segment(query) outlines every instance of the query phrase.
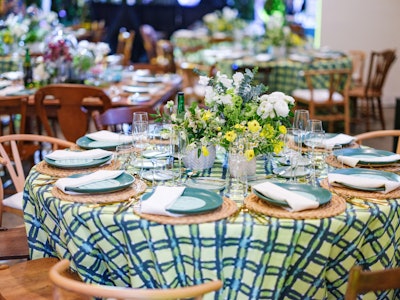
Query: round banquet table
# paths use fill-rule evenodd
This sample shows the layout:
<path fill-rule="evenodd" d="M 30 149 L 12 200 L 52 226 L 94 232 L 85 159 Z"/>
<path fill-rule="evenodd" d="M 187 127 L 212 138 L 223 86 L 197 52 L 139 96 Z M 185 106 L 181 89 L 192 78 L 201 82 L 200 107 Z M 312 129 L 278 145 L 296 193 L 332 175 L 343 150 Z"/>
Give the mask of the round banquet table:
<path fill-rule="evenodd" d="M 62 200 L 52 195 L 54 177 L 39 173 L 36 165 L 27 176 L 24 192 L 24 218 L 27 231 L 31 258 L 54 257 L 70 259 L 74 268 L 85 282 L 141 288 L 163 288 L 189 285 L 219 278 L 224 282 L 224 287 L 219 292 L 207 295 L 206 299 L 338 299 L 344 298 L 350 268 L 357 263 L 367 269 L 376 270 L 400 265 L 400 200 L 390 199 L 387 206 L 370 203 L 364 208 L 348 203 L 344 212 L 332 217 L 311 219 L 278 218 L 267 216 L 261 218 L 243 211 L 235 217 L 194 224 L 163 224 L 139 217 L 132 208 L 121 210 L 123 204 L 96 205 Z M 218 159 L 212 168 L 200 175 L 223 178 L 226 172 L 222 159 Z M 375 299 L 396 299 L 400 296 L 398 291 L 387 291 L 376 294 Z M 266 178 L 263 159 L 257 162 L 257 178 Z"/>
<path fill-rule="evenodd" d="M 305 70 L 330 69 L 352 69 L 352 63 L 351 58 L 345 54 L 337 51 L 325 52 L 314 51 L 309 53 L 303 51 L 282 57 L 277 58 L 265 53 L 254 54 L 246 50 L 238 50 L 230 48 L 232 46 L 225 46 L 225 48 L 218 48 L 204 49 L 184 55 L 179 59 L 192 63 L 209 65 L 215 67 L 215 69 L 229 75 L 238 70 L 242 72 L 246 68 L 253 69 L 257 66 L 260 79 L 268 88 L 268 92 L 279 91 L 289 95 L 297 88 L 302 89 L 308 88 L 304 79 L 303 73 Z M 313 83 L 315 88 L 325 88 L 329 85 L 328 78 L 321 77 L 318 81 Z M 267 74 L 262 74 L 265 70 Z"/>

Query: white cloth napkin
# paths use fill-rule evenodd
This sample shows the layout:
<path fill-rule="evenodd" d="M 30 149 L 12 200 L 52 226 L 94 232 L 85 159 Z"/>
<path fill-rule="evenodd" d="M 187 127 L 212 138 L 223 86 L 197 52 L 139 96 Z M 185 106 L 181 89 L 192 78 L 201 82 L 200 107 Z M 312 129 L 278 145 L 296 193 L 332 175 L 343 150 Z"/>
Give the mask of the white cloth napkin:
<path fill-rule="evenodd" d="M 362 157 L 347 156 L 341 155 L 337 156 L 337 160 L 349 166 L 354 167 L 355 167 L 361 159 L 364 162 L 377 163 L 392 162 L 398 160 L 400 160 L 400 154 L 393 154 L 393 155 L 378 157 Z"/>
<path fill-rule="evenodd" d="M 171 213 L 166 210 L 169 207 L 184 193 L 185 187 L 157 186 L 153 194 L 146 200 L 141 202 L 141 212 L 143 213 L 152 214 L 163 215 L 179 217 L 184 215 Z"/>
<path fill-rule="evenodd" d="M 63 178 L 58 179 L 55 184 L 59 189 L 68 194 L 81 194 L 79 193 L 65 190 L 69 187 L 77 187 L 91 183 L 97 182 L 105 180 L 112 179 L 116 178 L 121 175 L 124 171 L 101 170 L 80 177 L 72 178 L 71 177 Z"/>
<path fill-rule="evenodd" d="M 91 149 L 93 150 L 81 151 L 57 150 L 45 156 L 48 158 L 54 160 L 78 159 L 99 159 L 114 155 L 113 154 L 113 152 L 108 151 L 101 149 Z"/>
<path fill-rule="evenodd" d="M 333 148 L 331 147 L 337 144 L 341 145 L 345 145 L 350 143 L 355 140 L 355 138 L 349 135 L 343 134 L 339 134 L 327 139 L 325 139 L 323 143 L 325 148 Z"/>
<path fill-rule="evenodd" d="M 328 182 L 331 184 L 345 184 L 350 185 L 361 188 L 378 188 L 383 187 L 386 189 L 381 193 L 387 193 L 392 191 L 400 187 L 400 182 L 393 181 L 389 180 L 374 178 L 363 176 L 361 175 L 363 174 L 351 175 L 333 173 L 329 173 L 328 176 Z"/>
<path fill-rule="evenodd" d="M 287 202 L 290 208 L 286 208 L 290 211 L 293 212 L 316 208 L 320 205 L 318 202 L 300 195 L 297 193 L 288 190 L 284 188 L 270 182 L 264 182 L 255 185 L 254 184 L 252 188 L 265 196 L 275 200 L 283 201 Z"/>
<path fill-rule="evenodd" d="M 86 138 L 87 137 L 93 140 L 102 142 L 106 142 L 125 143 L 131 143 L 132 141 L 132 137 L 133 136 L 129 135 L 120 134 L 105 130 L 101 130 L 93 133 L 86 134 Z"/>

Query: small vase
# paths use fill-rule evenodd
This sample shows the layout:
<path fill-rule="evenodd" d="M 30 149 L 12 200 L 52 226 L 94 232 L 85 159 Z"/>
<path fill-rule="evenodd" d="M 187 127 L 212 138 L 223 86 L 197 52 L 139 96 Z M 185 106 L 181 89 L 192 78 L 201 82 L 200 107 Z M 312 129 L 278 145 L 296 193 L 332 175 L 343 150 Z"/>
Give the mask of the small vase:
<path fill-rule="evenodd" d="M 254 158 L 250 160 L 248 160 L 244 158 L 241 163 L 240 168 L 243 168 L 245 171 L 247 176 L 251 176 L 256 174 L 256 169 L 257 165 L 256 162 L 256 158 Z M 237 176 L 236 172 L 237 168 L 232 167 L 233 165 L 229 157 L 228 161 L 229 169 L 231 175 L 235 177 Z"/>
<path fill-rule="evenodd" d="M 192 170 L 199 170 L 208 169 L 212 167 L 215 161 L 216 155 L 216 149 L 215 145 L 211 145 L 207 147 L 209 154 L 208 156 L 205 156 L 201 153 L 199 157 L 198 152 L 199 154 L 198 148 L 194 149 L 190 151 L 184 156 L 182 160 L 186 168 L 188 168 Z"/>

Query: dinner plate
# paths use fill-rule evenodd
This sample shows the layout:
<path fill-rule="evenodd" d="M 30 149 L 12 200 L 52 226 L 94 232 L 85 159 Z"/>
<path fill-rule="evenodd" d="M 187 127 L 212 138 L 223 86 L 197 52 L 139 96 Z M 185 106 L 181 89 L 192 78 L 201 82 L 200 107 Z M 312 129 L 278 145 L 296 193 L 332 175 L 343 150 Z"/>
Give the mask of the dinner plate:
<path fill-rule="evenodd" d="M 363 158 L 369 160 L 375 158 L 383 157 L 388 156 L 395 155 L 395 153 L 388 151 L 384 150 L 370 149 L 357 148 L 353 149 L 346 148 L 348 149 L 343 149 L 334 151 L 333 154 L 336 157 L 341 156 L 345 156 L 357 158 L 359 159 L 358 165 L 376 165 L 374 166 L 383 165 L 387 165 L 392 164 L 399 161 L 398 159 L 395 159 L 387 161 L 367 161 L 363 160 Z"/>
<path fill-rule="evenodd" d="M 290 191 L 312 200 L 317 201 L 321 205 L 328 203 L 331 199 L 332 195 L 328 190 L 318 187 L 310 186 L 312 185 L 284 183 L 275 182 L 273 183 L 277 185 Z M 280 206 L 288 207 L 289 206 L 286 201 L 274 199 L 267 197 L 253 189 L 253 193 L 257 196 L 264 201 Z"/>
<path fill-rule="evenodd" d="M 49 165 L 60 168 L 68 169 L 72 168 L 74 169 L 83 168 L 94 167 L 99 166 L 109 161 L 112 157 L 112 155 L 110 155 L 105 157 L 97 159 L 72 159 L 54 160 L 47 157 L 44 157 L 44 159 Z"/>
<path fill-rule="evenodd" d="M 36 91 L 36 89 L 21 89 L 21 90 L 9 93 L 8 92 L 6 96 L 18 96 L 29 95 L 33 95 Z"/>
<path fill-rule="evenodd" d="M 134 162 L 134 165 L 136 168 L 151 169 L 155 167 L 155 168 L 159 168 L 164 167 L 167 163 L 167 161 L 166 160 L 158 159 L 153 163 L 154 162 L 150 159 L 148 159 L 142 158 L 144 159 L 139 159 Z"/>
<path fill-rule="evenodd" d="M 23 78 L 23 72 L 19 71 L 11 71 L 9 72 L 5 72 L 1 74 L 1 77 L 12 81 L 18 80 Z"/>
<path fill-rule="evenodd" d="M 219 191 L 224 189 L 227 182 L 223 179 L 210 177 L 196 177 L 194 178 L 189 178 L 186 182 L 185 184 L 187 187 L 204 189 L 206 190 Z"/>
<path fill-rule="evenodd" d="M 284 167 L 279 167 L 274 169 L 273 172 L 277 175 L 284 178 L 290 178 L 292 177 L 292 173 L 290 170 L 290 166 L 282 166 Z M 302 167 L 297 167 L 294 172 L 293 177 L 301 177 L 310 174 L 310 170 L 308 168 Z"/>
<path fill-rule="evenodd" d="M 153 170 L 148 170 L 150 171 L 143 172 L 141 176 L 145 179 L 151 181 L 154 179 L 154 180 L 159 181 L 165 181 L 170 180 L 177 176 L 173 171 L 169 170 L 165 170 L 157 171 L 153 172 Z"/>
<path fill-rule="evenodd" d="M 303 157 L 298 161 L 297 165 L 298 167 L 302 167 L 310 165 L 311 163 L 310 159 Z M 284 166 L 288 166 L 290 165 L 290 161 L 289 158 L 285 157 L 280 157 L 278 160 L 279 163 Z"/>
<path fill-rule="evenodd" d="M 183 194 L 168 208 L 166 210 L 172 213 L 185 214 L 195 214 L 202 213 L 214 210 L 218 208 L 222 205 L 223 201 L 222 197 L 216 193 L 212 191 L 202 189 L 194 188 L 185 188 Z M 142 200 L 144 201 L 150 197 L 153 193 L 147 193 L 142 196 Z"/>
<path fill-rule="evenodd" d="M 157 150 L 146 150 L 142 152 L 142 156 L 145 158 L 151 159 L 152 158 L 161 158 L 171 156 L 171 153 L 169 152 L 165 152 Z"/>
<path fill-rule="evenodd" d="M 11 81 L 7 80 L 0 80 L 0 89 L 3 89 L 11 85 L 12 83 Z"/>
<path fill-rule="evenodd" d="M 132 93 L 148 93 L 151 89 L 151 87 L 147 86 L 123 86 L 122 88 L 125 92 Z"/>
<path fill-rule="evenodd" d="M 355 175 L 360 176 L 360 181 L 362 181 L 362 178 L 369 178 L 379 180 L 388 180 L 398 182 L 400 182 L 400 176 L 394 173 L 370 169 L 354 168 L 350 168 L 348 169 L 337 169 L 331 172 L 332 173 L 347 175 Z M 368 191 L 384 191 L 386 187 L 376 187 L 378 188 L 370 187 L 361 187 L 353 184 L 345 183 L 334 183 L 353 189 Z"/>
<path fill-rule="evenodd" d="M 121 143 L 113 141 L 108 142 L 102 141 L 96 141 L 91 139 L 86 136 L 84 136 L 79 138 L 76 142 L 76 144 L 80 147 L 84 149 L 98 149 L 111 150 L 115 150 L 116 147 L 121 144 Z"/>
<path fill-rule="evenodd" d="M 80 187 L 66 187 L 66 190 L 69 191 L 81 193 L 105 193 L 117 191 L 124 189 L 130 186 L 134 182 L 135 178 L 131 175 L 125 172 L 119 176 L 113 179 L 109 179 L 79 186 Z M 83 174 L 74 174 L 69 177 L 74 178 L 80 177 L 84 175 L 88 175 L 88 173 Z"/>
<path fill-rule="evenodd" d="M 151 97 L 148 95 L 144 95 L 136 94 L 136 93 L 128 97 L 128 100 L 131 102 L 146 102 L 151 100 Z"/>
<path fill-rule="evenodd" d="M 159 83 L 164 81 L 164 77 L 162 76 L 136 76 L 135 79 L 137 82 L 152 83 Z"/>

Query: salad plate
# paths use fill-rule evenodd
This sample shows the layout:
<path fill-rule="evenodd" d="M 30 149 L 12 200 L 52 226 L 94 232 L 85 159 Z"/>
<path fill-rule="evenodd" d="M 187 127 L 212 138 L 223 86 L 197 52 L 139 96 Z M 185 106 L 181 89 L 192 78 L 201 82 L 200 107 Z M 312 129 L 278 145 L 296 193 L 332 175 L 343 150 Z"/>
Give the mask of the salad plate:
<path fill-rule="evenodd" d="M 336 157 L 340 156 L 344 156 L 359 159 L 358 164 L 361 165 L 377 165 L 375 166 L 383 165 L 387 165 L 395 163 L 399 161 L 399 157 L 395 156 L 395 153 L 386 150 L 368 149 L 358 148 L 352 149 L 346 148 L 348 149 L 343 149 L 334 151 L 333 154 Z M 385 160 L 384 161 L 385 157 L 389 157 L 389 160 Z M 393 159 L 390 159 L 391 156 L 393 156 Z"/>
<path fill-rule="evenodd" d="M 106 163 L 112 159 L 112 155 L 110 155 L 105 157 L 97 159 L 72 159 L 54 160 L 47 157 L 43 157 L 46 162 L 46 163 L 54 167 L 56 167 L 66 169 L 76 169 L 83 168 L 96 167 L 102 165 Z"/>
<path fill-rule="evenodd" d="M 65 190 L 69 191 L 81 193 L 106 193 L 118 191 L 126 188 L 130 186 L 135 180 L 133 176 L 125 172 L 113 179 L 109 179 L 96 182 L 82 185 L 77 187 L 66 187 Z M 81 176 L 88 175 L 87 173 L 85 174 L 76 174 L 69 176 L 72 178 L 76 178 Z"/>

